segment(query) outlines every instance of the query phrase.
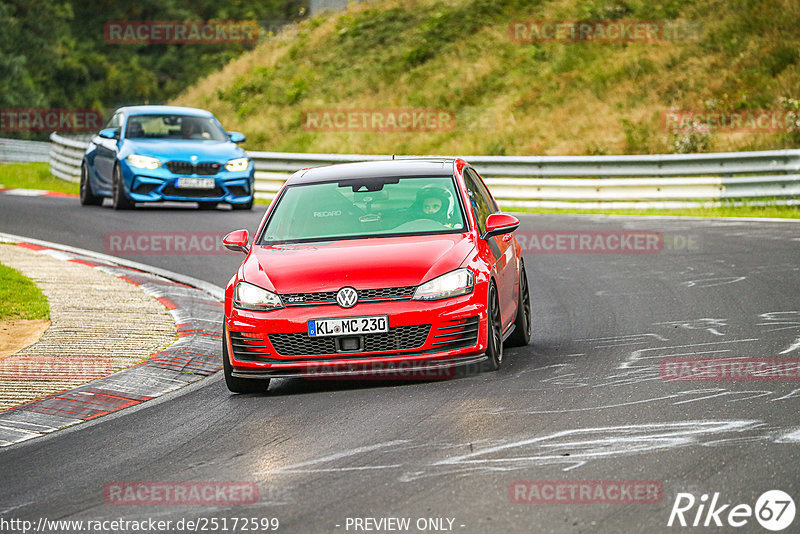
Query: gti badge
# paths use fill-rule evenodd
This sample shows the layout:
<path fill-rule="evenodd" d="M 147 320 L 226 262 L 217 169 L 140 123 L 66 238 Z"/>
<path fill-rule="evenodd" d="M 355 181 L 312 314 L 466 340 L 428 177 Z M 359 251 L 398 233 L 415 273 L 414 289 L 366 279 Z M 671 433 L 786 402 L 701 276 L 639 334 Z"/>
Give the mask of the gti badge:
<path fill-rule="evenodd" d="M 336 299 L 338 304 L 343 308 L 349 308 L 353 307 L 356 303 L 358 299 L 358 295 L 355 289 L 351 287 L 343 287 L 337 292 Z"/>

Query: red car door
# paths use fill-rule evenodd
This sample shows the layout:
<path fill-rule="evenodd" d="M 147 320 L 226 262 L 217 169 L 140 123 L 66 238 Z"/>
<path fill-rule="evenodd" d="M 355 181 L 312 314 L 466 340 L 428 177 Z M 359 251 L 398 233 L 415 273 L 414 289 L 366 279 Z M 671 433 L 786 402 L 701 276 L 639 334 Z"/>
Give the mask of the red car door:
<path fill-rule="evenodd" d="M 517 262 L 512 233 L 488 238 L 484 240 L 487 246 L 489 254 L 485 259 L 494 266 L 497 282 L 497 288 L 503 326 L 503 330 L 513 322 L 516 312 L 516 305 L 518 297 L 518 285 Z M 470 199 L 471 205 L 481 233 L 485 231 L 486 220 L 490 214 L 499 212 L 497 205 L 479 175 L 472 169 L 468 167 L 464 169 L 464 177 Z"/>

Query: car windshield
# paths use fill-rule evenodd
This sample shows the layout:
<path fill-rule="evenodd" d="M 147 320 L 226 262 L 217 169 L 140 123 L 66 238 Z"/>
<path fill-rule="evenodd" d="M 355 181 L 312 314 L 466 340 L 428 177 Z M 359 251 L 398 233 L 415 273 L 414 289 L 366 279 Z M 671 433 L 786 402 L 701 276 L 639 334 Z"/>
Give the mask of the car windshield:
<path fill-rule="evenodd" d="M 125 137 L 133 139 L 172 139 L 195 140 L 225 141 L 227 138 L 225 133 L 213 118 L 207 117 L 167 114 L 161 115 L 151 115 L 135 115 L 128 118 Z"/>
<path fill-rule="evenodd" d="M 274 208 L 259 244 L 315 241 L 375 236 L 411 235 L 462 232 L 466 227 L 460 198 L 456 191 L 452 177 L 416 177 L 412 178 L 372 178 L 360 180 L 344 180 L 340 182 L 288 186 Z"/>

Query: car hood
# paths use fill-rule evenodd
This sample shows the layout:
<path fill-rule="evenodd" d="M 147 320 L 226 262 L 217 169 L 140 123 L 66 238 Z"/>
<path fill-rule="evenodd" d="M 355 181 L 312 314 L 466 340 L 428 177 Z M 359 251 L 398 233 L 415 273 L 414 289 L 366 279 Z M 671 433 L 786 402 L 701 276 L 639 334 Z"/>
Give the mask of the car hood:
<path fill-rule="evenodd" d="M 280 294 L 308 292 L 335 291 L 347 285 L 360 289 L 392 287 L 415 286 L 459 267 L 475 247 L 471 233 L 428 236 L 412 236 L 345 240 L 297 245 L 283 245 L 255 246 L 242 267 L 245 280 Z"/>
<path fill-rule="evenodd" d="M 188 140 L 139 139 L 126 139 L 121 155 L 125 157 L 130 154 L 136 154 L 172 160 L 185 161 L 190 161 L 192 156 L 197 156 L 197 162 L 210 161 L 221 161 L 246 156 L 245 152 L 234 143 L 224 141 Z"/>

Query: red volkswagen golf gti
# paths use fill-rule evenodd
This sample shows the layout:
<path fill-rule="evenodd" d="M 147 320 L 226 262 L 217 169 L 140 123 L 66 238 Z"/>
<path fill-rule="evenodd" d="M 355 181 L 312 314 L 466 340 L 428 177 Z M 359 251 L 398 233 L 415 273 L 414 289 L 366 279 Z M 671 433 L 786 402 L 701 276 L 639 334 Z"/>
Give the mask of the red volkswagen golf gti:
<path fill-rule="evenodd" d="M 222 240 L 228 249 L 246 252 L 246 258 L 225 289 L 224 374 L 229 390 L 242 393 L 264 391 L 274 377 L 399 376 L 398 372 L 427 372 L 476 363 L 491 371 L 500 368 L 504 345 L 527 345 L 531 333 L 529 291 L 519 244 L 512 233 L 521 221 L 501 212 L 477 172 L 462 159 L 404 159 L 325 166 L 298 171 L 289 178 L 267 211 L 250 246 L 247 230 L 233 231 Z"/>

